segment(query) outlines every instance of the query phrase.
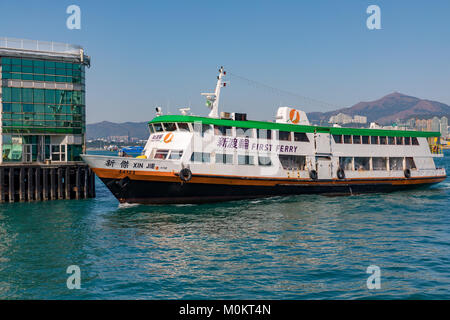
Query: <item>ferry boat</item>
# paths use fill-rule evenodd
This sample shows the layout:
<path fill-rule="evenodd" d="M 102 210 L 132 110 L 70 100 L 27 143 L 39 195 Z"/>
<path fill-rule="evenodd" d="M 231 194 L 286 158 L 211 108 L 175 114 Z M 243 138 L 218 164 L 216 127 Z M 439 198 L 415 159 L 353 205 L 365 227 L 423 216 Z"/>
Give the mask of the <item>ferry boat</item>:
<path fill-rule="evenodd" d="M 218 108 L 221 88 L 225 86 L 224 77 L 226 73 L 222 67 L 219 71 L 215 92 L 201 94 L 206 97 L 207 105 L 211 110 L 207 117 L 188 115 L 185 108 L 180 115 L 164 115 L 157 107 L 157 116 L 148 123 L 150 135 L 141 155 L 135 158 L 114 156 L 82 155 L 85 161 L 121 203 L 164 204 L 212 202 L 300 194 L 322 194 L 341 195 L 374 192 L 387 192 L 427 186 L 443 181 L 446 177 L 445 169 L 436 167 L 433 158 L 443 156 L 430 148 L 428 140 L 441 136 L 439 132 L 430 132 L 395 130 L 376 128 L 361 129 L 353 128 L 316 126 L 310 124 L 304 111 L 289 107 L 278 107 L 275 122 L 268 122 L 247 120 L 246 114 L 219 112 Z"/>

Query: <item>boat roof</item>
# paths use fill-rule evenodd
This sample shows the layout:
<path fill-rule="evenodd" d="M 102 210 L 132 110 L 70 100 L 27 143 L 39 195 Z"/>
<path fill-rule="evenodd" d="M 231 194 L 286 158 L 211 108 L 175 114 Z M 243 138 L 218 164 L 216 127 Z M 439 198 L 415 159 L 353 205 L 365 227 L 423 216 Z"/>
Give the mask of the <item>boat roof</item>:
<path fill-rule="evenodd" d="M 263 121 L 248 120 L 244 121 L 195 116 L 181 115 L 160 115 L 149 121 L 149 124 L 153 123 L 188 122 L 200 122 L 203 124 L 209 124 L 221 126 L 230 126 L 244 128 L 251 128 L 271 130 L 290 131 L 295 132 L 312 133 L 316 132 L 333 134 L 377 136 L 410 137 L 437 137 L 441 136 L 440 132 L 423 131 L 378 129 L 360 128 L 329 127 L 321 126 L 287 124 Z"/>

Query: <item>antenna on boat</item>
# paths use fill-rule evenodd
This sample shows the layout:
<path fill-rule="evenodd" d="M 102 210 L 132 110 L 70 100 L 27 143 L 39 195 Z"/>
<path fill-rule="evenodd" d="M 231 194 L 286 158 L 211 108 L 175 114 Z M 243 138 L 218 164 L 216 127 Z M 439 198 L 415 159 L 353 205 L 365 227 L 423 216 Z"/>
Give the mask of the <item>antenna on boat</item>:
<path fill-rule="evenodd" d="M 221 87 L 225 87 L 226 83 L 223 81 L 223 77 L 226 75 L 226 71 L 224 71 L 224 67 L 222 65 L 219 70 L 219 74 L 217 77 L 217 83 L 216 88 L 214 93 L 201 93 L 201 95 L 206 96 L 206 106 L 211 109 L 211 110 L 208 116 L 214 118 L 218 118 L 218 106 L 220 94 Z"/>

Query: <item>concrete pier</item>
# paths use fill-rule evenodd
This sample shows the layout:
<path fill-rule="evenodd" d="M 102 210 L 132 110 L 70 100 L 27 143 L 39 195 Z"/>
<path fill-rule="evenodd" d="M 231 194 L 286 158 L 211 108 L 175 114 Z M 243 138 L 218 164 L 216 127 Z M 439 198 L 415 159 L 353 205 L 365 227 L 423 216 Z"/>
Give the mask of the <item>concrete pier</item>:
<path fill-rule="evenodd" d="M 95 197 L 95 175 L 86 164 L 57 164 L 52 165 L 34 164 L 4 164 L 0 166 L 0 203 L 8 202 L 43 201 L 61 199 L 76 199 L 91 198 Z"/>

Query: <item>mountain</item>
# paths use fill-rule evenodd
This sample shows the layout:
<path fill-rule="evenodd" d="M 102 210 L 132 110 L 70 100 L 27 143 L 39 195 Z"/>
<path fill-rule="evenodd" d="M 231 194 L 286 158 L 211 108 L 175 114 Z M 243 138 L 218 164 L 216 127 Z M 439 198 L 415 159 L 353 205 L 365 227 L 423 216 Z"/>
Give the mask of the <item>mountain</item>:
<path fill-rule="evenodd" d="M 86 131 L 87 131 L 86 135 L 88 140 L 89 139 L 106 138 L 112 136 L 126 136 L 135 137 L 141 139 L 147 139 L 149 135 L 148 122 L 134 122 L 114 123 L 112 122 L 104 121 L 97 123 L 91 124 L 87 124 Z"/>
<path fill-rule="evenodd" d="M 436 101 L 426 100 L 394 92 L 374 101 L 368 102 L 360 102 L 350 107 L 328 112 L 313 112 L 307 114 L 310 121 L 314 123 L 322 122 L 327 123 L 330 117 L 339 113 L 343 113 L 351 116 L 358 115 L 366 116 L 369 123 L 374 122 L 385 125 L 389 125 L 398 120 L 405 120 L 411 118 L 419 118 L 423 119 L 435 116 L 446 116 L 450 118 L 450 106 Z M 147 122 L 134 122 L 116 123 L 105 121 L 87 125 L 87 139 L 106 138 L 112 136 L 128 136 L 143 139 L 147 139 L 149 134 Z"/>
<path fill-rule="evenodd" d="M 376 122 L 385 125 L 391 124 L 398 120 L 406 120 L 412 118 L 430 118 L 434 116 L 450 116 L 450 106 L 439 102 L 417 98 L 396 92 L 394 92 L 374 101 L 366 102 L 360 102 L 350 107 L 328 112 L 316 112 L 308 113 L 309 120 L 313 122 L 328 122 L 330 117 L 339 113 L 343 113 L 351 116 L 358 115 L 366 116 L 368 122 Z"/>

